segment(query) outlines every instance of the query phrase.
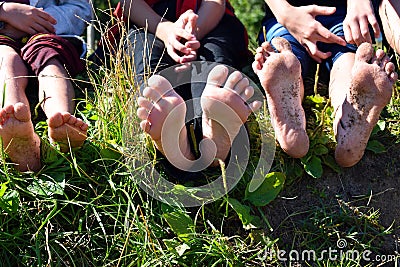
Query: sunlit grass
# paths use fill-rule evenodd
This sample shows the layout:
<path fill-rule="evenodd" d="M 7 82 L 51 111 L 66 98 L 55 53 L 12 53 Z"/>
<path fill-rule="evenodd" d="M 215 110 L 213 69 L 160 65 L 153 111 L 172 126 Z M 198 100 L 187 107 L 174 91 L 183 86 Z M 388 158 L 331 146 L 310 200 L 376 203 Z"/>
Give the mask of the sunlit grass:
<path fill-rule="evenodd" d="M 346 238 L 350 248 L 376 251 L 382 236 L 390 234 L 391 230 L 380 226 L 379 212 L 354 202 L 341 202 L 309 206 L 303 220 L 289 224 L 288 232 L 292 232 L 296 239 L 292 244 L 284 244 L 272 234 L 268 214 L 245 199 L 245 191 L 252 174 L 252 165 L 247 169 L 243 178 L 229 195 L 208 205 L 187 209 L 167 206 L 146 194 L 136 183 L 148 175 L 140 164 L 150 148 L 149 141 L 139 128 L 135 100 L 138 94 L 134 84 L 133 62 L 125 55 L 122 41 L 102 66 L 89 65 L 86 73 L 76 81 L 76 88 L 81 97 L 77 101 L 77 114 L 89 124 L 88 140 L 81 149 L 63 155 L 47 143 L 46 122 L 37 123 L 36 129 L 43 141 L 43 169 L 38 173 L 19 173 L 13 169 L 12 164 L 3 162 L 0 167 L 0 266 L 280 266 L 287 266 L 275 256 L 265 259 L 260 252 L 282 249 L 315 249 L 318 253 L 329 247 L 335 247 L 338 237 Z M 287 186 L 294 186 L 300 177 L 306 178 L 301 161 L 290 159 L 278 149 L 271 171 L 285 173 Z M 323 125 L 313 140 L 322 139 L 328 136 L 332 140 L 328 109 L 325 98 L 321 103 L 311 100 L 309 108 L 314 116 L 309 125 L 310 133 L 314 126 Z M 400 95 L 397 86 L 391 101 L 381 118 L 387 121 L 385 136 L 398 143 Z M 253 152 L 257 151 L 260 137 L 257 125 L 249 124 Z M 326 262 L 319 262 L 317 266 L 356 266 L 357 262 Z M 104 35 L 110 24 L 95 22 L 95 28 Z M 317 192 L 315 198 L 323 201 L 323 192 Z M 251 163 L 257 162 L 257 155 L 253 153 Z M 288 214 L 286 221 L 290 221 L 296 214 Z M 126 36 L 126 31 L 121 30 L 122 37 Z M 330 154 L 333 149 L 327 144 Z"/>

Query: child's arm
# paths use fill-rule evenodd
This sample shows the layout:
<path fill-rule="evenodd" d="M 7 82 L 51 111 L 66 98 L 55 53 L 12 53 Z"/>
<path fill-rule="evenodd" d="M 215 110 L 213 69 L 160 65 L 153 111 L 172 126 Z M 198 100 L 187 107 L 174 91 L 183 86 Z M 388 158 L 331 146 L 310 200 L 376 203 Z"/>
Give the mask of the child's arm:
<path fill-rule="evenodd" d="M 346 41 L 349 43 L 353 43 L 359 45 L 364 42 L 372 43 L 372 40 L 369 29 L 370 24 L 374 30 L 375 38 L 378 38 L 380 34 L 380 30 L 379 25 L 374 12 L 372 4 L 370 0 L 347 0 L 347 12 L 346 17 L 343 23 L 343 27 Z"/>
<path fill-rule="evenodd" d="M 86 28 L 87 24 L 92 18 L 92 8 L 88 0 L 62 0 L 59 5 L 50 5 L 42 7 L 46 12 L 56 19 L 57 23 L 55 26 L 55 33 L 59 35 L 81 35 Z"/>
<path fill-rule="evenodd" d="M 207 34 L 217 26 L 223 16 L 225 12 L 225 8 L 226 0 L 203 0 L 199 9 L 197 13 L 198 15 L 197 23 L 197 27 L 195 30 L 195 34 L 198 40 L 200 40 Z"/>
<path fill-rule="evenodd" d="M 291 5 L 286 1 L 265 0 L 278 21 L 280 23 L 295 37 L 297 41 L 305 47 L 312 58 L 318 62 L 329 57 L 331 52 L 325 53 L 317 49 L 317 42 L 332 43 L 336 43 L 344 46 L 346 43 L 343 39 L 333 34 L 320 23 L 314 19 L 316 16 L 321 15 L 327 16 L 332 14 L 337 10 L 333 7 L 326 7 L 314 5 L 295 7 Z"/>

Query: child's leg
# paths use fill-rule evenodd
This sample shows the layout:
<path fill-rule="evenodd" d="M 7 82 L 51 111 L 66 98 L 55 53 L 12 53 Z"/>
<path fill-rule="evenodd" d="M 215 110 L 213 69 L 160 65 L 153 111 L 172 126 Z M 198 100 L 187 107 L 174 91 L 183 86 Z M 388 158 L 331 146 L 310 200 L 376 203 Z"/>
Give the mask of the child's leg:
<path fill-rule="evenodd" d="M 393 0 L 382 0 L 379 9 L 379 15 L 381 19 L 382 23 L 383 29 L 384 34 L 389 44 L 394 50 L 396 53 L 400 54 L 400 31 L 399 27 L 400 23 L 400 2 Z"/>
<path fill-rule="evenodd" d="M 74 100 L 75 95 L 73 86 L 63 65 L 57 60 L 57 59 L 51 58 L 42 69 L 38 76 L 39 82 L 39 98 L 42 102 L 42 107 L 48 119 L 49 131 L 49 136 L 51 140 L 60 143 L 62 151 L 68 151 L 69 147 L 80 147 L 87 138 L 87 131 L 88 125 L 81 120 L 73 115 L 74 109 Z"/>
<path fill-rule="evenodd" d="M 4 151 L 8 154 L 10 158 L 14 163 L 18 164 L 17 169 L 21 171 L 33 170 L 37 172 L 40 168 L 40 138 L 35 134 L 30 113 L 28 100 L 25 94 L 25 90 L 28 82 L 28 71 L 20 56 L 11 47 L 0 45 L 0 52 L 1 56 L 0 76 L 1 96 L 4 96 L 4 104 L 0 110 L 0 135 L 2 139 Z"/>
<path fill-rule="evenodd" d="M 358 48 L 355 56 L 348 53 L 344 54 L 334 63 L 331 75 L 331 79 L 330 90 L 333 104 L 336 111 L 334 126 L 337 143 L 335 154 L 338 164 L 344 167 L 350 167 L 357 163 L 362 157 L 372 130 L 379 118 L 380 113 L 390 99 L 394 82 L 397 78 L 397 74 L 394 71 L 394 65 L 382 50 L 378 50 L 375 54 L 371 44 L 364 43 Z M 345 66 L 352 66 L 351 70 Z"/>

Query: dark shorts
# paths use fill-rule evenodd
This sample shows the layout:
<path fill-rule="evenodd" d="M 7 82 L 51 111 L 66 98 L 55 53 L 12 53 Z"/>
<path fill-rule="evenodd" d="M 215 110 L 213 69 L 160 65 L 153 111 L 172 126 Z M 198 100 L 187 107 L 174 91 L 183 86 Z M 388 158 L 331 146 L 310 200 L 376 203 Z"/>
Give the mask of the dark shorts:
<path fill-rule="evenodd" d="M 302 68 L 302 75 L 307 75 L 311 64 L 315 62 L 313 60 L 309 55 L 307 51 L 289 32 L 284 26 L 277 22 L 276 18 L 263 18 L 262 27 L 265 27 L 266 37 L 264 39 L 264 33 L 261 31 L 258 39 L 260 43 L 265 41 L 271 42 L 272 39 L 276 37 L 282 37 L 290 42 L 293 52 L 300 61 Z M 346 6 L 338 7 L 335 13 L 329 16 L 319 16 L 315 19 L 337 36 L 344 36 L 343 24 L 346 14 Z M 333 55 L 323 62 L 329 71 L 331 70 L 334 63 L 339 57 L 345 53 L 354 53 L 357 49 L 357 45 L 348 44 L 345 47 L 337 44 L 328 44 L 319 42 L 317 45 L 320 50 L 324 52 L 331 52 Z M 372 0 L 373 3 L 375 14 L 378 14 L 378 11 L 380 0 Z"/>
<path fill-rule="evenodd" d="M 65 67 L 67 71 L 72 77 L 84 70 L 84 63 L 81 59 L 78 49 L 79 46 L 74 45 L 73 40 L 69 40 L 53 34 L 39 34 L 34 36 L 33 36 L 27 41 L 19 40 L 15 40 L 9 37 L 0 34 L 0 45 L 5 45 L 11 47 L 22 56 L 21 57 L 30 69 L 35 75 L 38 75 L 44 66 L 49 60 L 54 58 L 60 61 Z"/>

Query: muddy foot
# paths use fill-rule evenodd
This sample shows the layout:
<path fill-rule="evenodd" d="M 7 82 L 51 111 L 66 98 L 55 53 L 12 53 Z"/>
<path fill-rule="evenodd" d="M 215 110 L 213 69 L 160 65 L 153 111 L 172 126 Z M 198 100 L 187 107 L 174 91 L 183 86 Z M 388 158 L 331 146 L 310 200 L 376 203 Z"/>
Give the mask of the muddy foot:
<path fill-rule="evenodd" d="M 180 168 L 187 168 L 187 159 L 195 159 L 191 152 L 186 129 L 185 124 L 186 106 L 184 101 L 173 89 L 169 81 L 163 77 L 158 75 L 153 75 L 148 81 L 148 86 L 143 92 L 143 97 L 138 98 L 139 107 L 137 111 L 138 117 L 142 120 L 140 124 L 143 131 L 150 135 L 157 149 L 166 156 L 171 163 Z"/>
<path fill-rule="evenodd" d="M 341 107 L 340 106 L 335 117 L 334 126 L 337 143 L 335 157 L 338 164 L 344 167 L 349 167 L 354 165 L 362 158 L 372 130 L 379 118 L 380 113 L 385 106 L 389 103 L 392 93 L 393 84 L 397 79 L 397 73 L 394 71 L 395 67 L 390 61 L 386 54 L 381 49 L 375 52 L 371 44 L 364 43 L 357 49 L 355 61 L 352 71 L 352 83 L 350 91 Z"/>
<path fill-rule="evenodd" d="M 306 125 L 305 114 L 301 104 L 303 95 L 303 87 L 301 77 L 301 64 L 292 52 L 290 45 L 284 38 L 273 38 L 272 43 L 278 51 L 276 53 L 270 44 L 266 42 L 262 44 L 262 46 L 257 49 L 253 66 L 253 70 L 258 76 L 267 96 L 268 107 L 274 128 L 276 137 L 282 149 L 289 155 L 295 158 L 299 158 L 305 156 L 309 148 L 309 140 L 305 129 Z"/>
<path fill-rule="evenodd" d="M 30 112 L 28 107 L 22 103 L 17 103 L 14 105 L 9 105 L 0 110 L 0 135 L 2 138 L 3 144 L 3 148 L 10 158 L 12 162 L 17 164 L 16 168 L 20 171 L 29 171 L 27 170 L 37 171 L 41 168 L 40 157 L 40 139 L 36 134 L 32 125 Z"/>
<path fill-rule="evenodd" d="M 73 148 L 82 146 L 84 142 L 87 138 L 87 133 L 88 125 L 78 118 L 74 116 L 67 112 L 58 112 L 48 119 L 49 133 L 50 140 L 59 144 L 62 152 L 68 152 L 70 147 Z"/>
<path fill-rule="evenodd" d="M 222 65 L 218 65 L 211 70 L 208 77 L 206 86 L 201 97 L 201 104 L 203 111 L 202 127 L 203 131 L 203 137 L 212 141 L 216 147 L 216 158 L 225 160 L 230 150 L 233 141 L 243 124 L 247 119 L 251 112 L 260 108 L 261 102 L 257 101 L 247 104 L 246 101 L 252 97 L 254 93 L 254 89 L 250 85 L 249 80 L 243 76 L 240 72 L 236 71 L 228 76 L 228 68 Z M 216 160 L 213 165 L 219 164 Z"/>

